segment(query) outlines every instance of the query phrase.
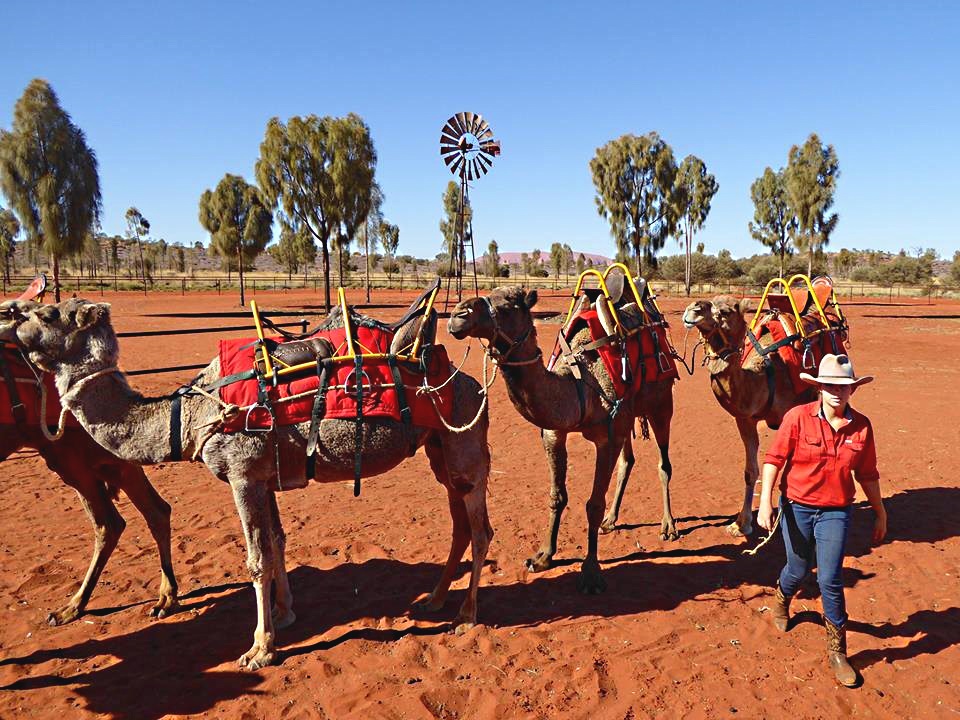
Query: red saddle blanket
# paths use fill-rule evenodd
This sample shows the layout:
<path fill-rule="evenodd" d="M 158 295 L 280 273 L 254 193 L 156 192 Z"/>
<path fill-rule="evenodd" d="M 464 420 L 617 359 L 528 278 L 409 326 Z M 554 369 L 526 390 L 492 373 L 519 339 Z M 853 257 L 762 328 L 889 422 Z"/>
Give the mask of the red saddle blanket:
<path fill-rule="evenodd" d="M 19 400 L 24 406 L 24 424 L 39 428 L 41 404 L 40 389 L 36 382 L 36 378 L 19 353 L 6 347 L 1 347 L 2 357 L 0 361 L 7 364 L 14 379 Z M 54 384 L 53 374 L 39 373 L 47 392 L 46 424 L 51 427 L 57 427 L 61 409 L 58 393 Z M 13 404 L 7 383 L 1 371 L 0 373 L 0 424 L 5 425 L 17 424 L 13 414 Z M 68 413 L 65 425 L 77 427 L 79 423 Z"/>
<path fill-rule="evenodd" d="M 679 376 L 668 338 L 666 326 L 662 324 L 643 325 L 620 345 L 615 342 L 600 346 L 597 350 L 612 380 L 618 398 L 639 390 L 646 383 L 678 378 Z M 593 342 L 608 337 L 595 310 L 590 309 L 582 312 L 570 324 L 566 337 L 568 341 L 584 327 L 588 328 Z M 561 353 L 559 338 L 547 368 L 552 369 Z"/>
<path fill-rule="evenodd" d="M 313 368 L 281 382 L 275 387 L 268 384 L 268 395 L 272 405 L 277 425 L 292 425 L 310 420 L 319 383 L 317 371 Z M 367 418 L 390 418 L 401 421 L 401 405 L 391 369 L 386 359 L 363 361 L 361 377 L 363 383 L 361 406 L 363 416 Z M 356 369 L 353 362 L 343 361 L 336 364 L 329 375 L 324 418 L 356 419 L 357 415 Z M 412 423 L 417 426 L 440 429 L 442 424 L 430 398 L 426 393 L 417 394 L 417 388 L 423 384 L 424 375 L 420 367 L 412 363 L 398 362 L 405 400 L 411 411 Z M 222 340 L 219 345 L 221 378 L 253 369 L 257 347 L 255 339 Z M 387 353 L 393 334 L 386 328 L 361 326 L 354 329 L 354 346 L 357 353 Z M 425 349 L 428 384 L 436 388 L 449 379 L 451 373 L 449 360 L 444 346 L 434 345 Z M 222 386 L 219 390 L 221 399 L 243 409 L 257 404 L 258 384 L 255 378 Z M 246 409 L 224 426 L 226 432 L 269 428 L 271 423 L 269 411 L 256 406 L 248 417 Z M 452 415 L 453 385 L 447 385 L 434 395 L 437 406 L 449 423 Z M 345 330 L 340 328 L 317 334 L 331 341 L 340 356 L 347 353 Z"/>
<path fill-rule="evenodd" d="M 840 354 L 846 352 L 847 332 L 836 316 L 828 313 L 827 318 L 831 328 L 824 328 L 822 321 L 817 314 L 810 314 L 800 317 L 807 337 L 800 339 L 794 316 L 788 314 L 773 312 L 761 320 L 756 338 L 764 345 L 779 343 L 792 336 L 798 336 L 794 341 L 783 344 L 774 351 L 779 355 L 788 369 L 795 393 L 799 393 L 811 386 L 799 378 L 802 371 L 815 376 L 820 362 L 825 353 Z M 756 348 L 748 339 L 742 358 L 743 365 L 758 353 Z"/>

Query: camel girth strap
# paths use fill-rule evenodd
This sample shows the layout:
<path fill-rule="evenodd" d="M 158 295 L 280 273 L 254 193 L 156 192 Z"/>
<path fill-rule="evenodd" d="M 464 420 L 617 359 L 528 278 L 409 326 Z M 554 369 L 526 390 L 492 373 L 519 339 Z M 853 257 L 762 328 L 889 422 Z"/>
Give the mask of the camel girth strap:
<path fill-rule="evenodd" d="M 0 368 L 7 388 L 11 406 L 11 413 L 16 424 L 20 425 L 26 423 L 26 408 L 22 401 L 9 363 L 6 356 L 7 351 L 6 348 L 0 348 Z M 46 420 L 42 417 L 41 422 Z"/>
<path fill-rule="evenodd" d="M 563 332 L 557 336 L 564 356 L 568 356 L 571 360 L 570 369 L 575 379 L 575 383 L 580 411 L 578 425 L 582 425 L 586 412 L 586 400 L 585 396 L 583 374 L 581 368 L 579 359 L 572 349 Z"/>
<path fill-rule="evenodd" d="M 771 411 L 775 397 L 775 369 L 772 361 L 768 358 L 764 357 L 763 362 L 767 385 L 768 395 L 767 400 L 761 412 L 753 416 L 755 420 L 762 420 Z"/>
<path fill-rule="evenodd" d="M 315 478 L 316 456 L 316 449 L 318 444 L 320 424 L 326 412 L 326 396 L 329 385 L 329 380 L 333 363 L 331 359 L 325 359 L 318 357 L 316 361 L 319 384 L 312 409 L 306 449 L 306 476 L 308 480 Z"/>
<path fill-rule="evenodd" d="M 362 367 L 363 355 L 359 352 L 355 357 L 356 399 L 356 407 L 354 462 L 354 497 L 359 496 L 361 487 L 362 457 L 363 425 L 363 371 Z"/>

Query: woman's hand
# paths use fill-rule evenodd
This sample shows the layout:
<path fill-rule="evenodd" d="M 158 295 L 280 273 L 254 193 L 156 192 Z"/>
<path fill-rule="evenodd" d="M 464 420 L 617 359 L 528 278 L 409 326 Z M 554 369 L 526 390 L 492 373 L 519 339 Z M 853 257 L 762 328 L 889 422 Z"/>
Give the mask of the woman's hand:
<path fill-rule="evenodd" d="M 774 520 L 774 512 L 771 503 L 765 500 L 762 500 L 757 515 L 757 524 L 769 533 L 772 529 Z"/>
<path fill-rule="evenodd" d="M 880 544 L 885 538 L 887 530 L 887 515 L 884 507 L 882 505 L 876 513 L 872 539 L 874 545 Z"/>

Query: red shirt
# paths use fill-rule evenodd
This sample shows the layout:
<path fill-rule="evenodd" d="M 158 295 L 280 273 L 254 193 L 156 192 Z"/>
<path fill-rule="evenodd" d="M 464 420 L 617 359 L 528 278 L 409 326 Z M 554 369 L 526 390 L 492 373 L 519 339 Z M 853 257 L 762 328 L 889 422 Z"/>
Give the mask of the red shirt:
<path fill-rule="evenodd" d="M 764 461 L 783 469 L 780 486 L 787 498 L 800 503 L 820 507 L 842 507 L 852 503 L 855 493 L 852 472 L 861 484 L 879 479 L 873 430 L 869 420 L 848 405 L 844 423 L 837 431 L 821 416 L 820 399 L 811 403 L 794 407 L 787 412 Z"/>

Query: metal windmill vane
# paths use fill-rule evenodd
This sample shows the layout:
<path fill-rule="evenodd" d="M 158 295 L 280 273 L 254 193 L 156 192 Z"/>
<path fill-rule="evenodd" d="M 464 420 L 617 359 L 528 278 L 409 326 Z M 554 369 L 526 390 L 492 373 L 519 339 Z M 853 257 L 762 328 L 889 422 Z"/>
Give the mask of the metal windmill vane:
<path fill-rule="evenodd" d="M 462 300 L 462 279 L 468 245 L 470 250 L 475 291 L 478 295 L 478 288 L 472 226 L 472 213 L 468 221 L 465 217 L 465 209 L 468 205 L 469 182 L 480 178 L 490 170 L 494 158 L 500 155 L 501 149 L 500 142 L 494 138 L 493 132 L 486 120 L 479 114 L 471 112 L 460 112 L 449 118 L 441 130 L 440 143 L 440 153 L 446 165 L 453 175 L 460 178 L 460 199 L 457 218 L 457 251 L 451 254 L 451 262 L 447 288 L 447 303 L 449 303 L 451 279 L 456 278 L 457 301 Z"/>

